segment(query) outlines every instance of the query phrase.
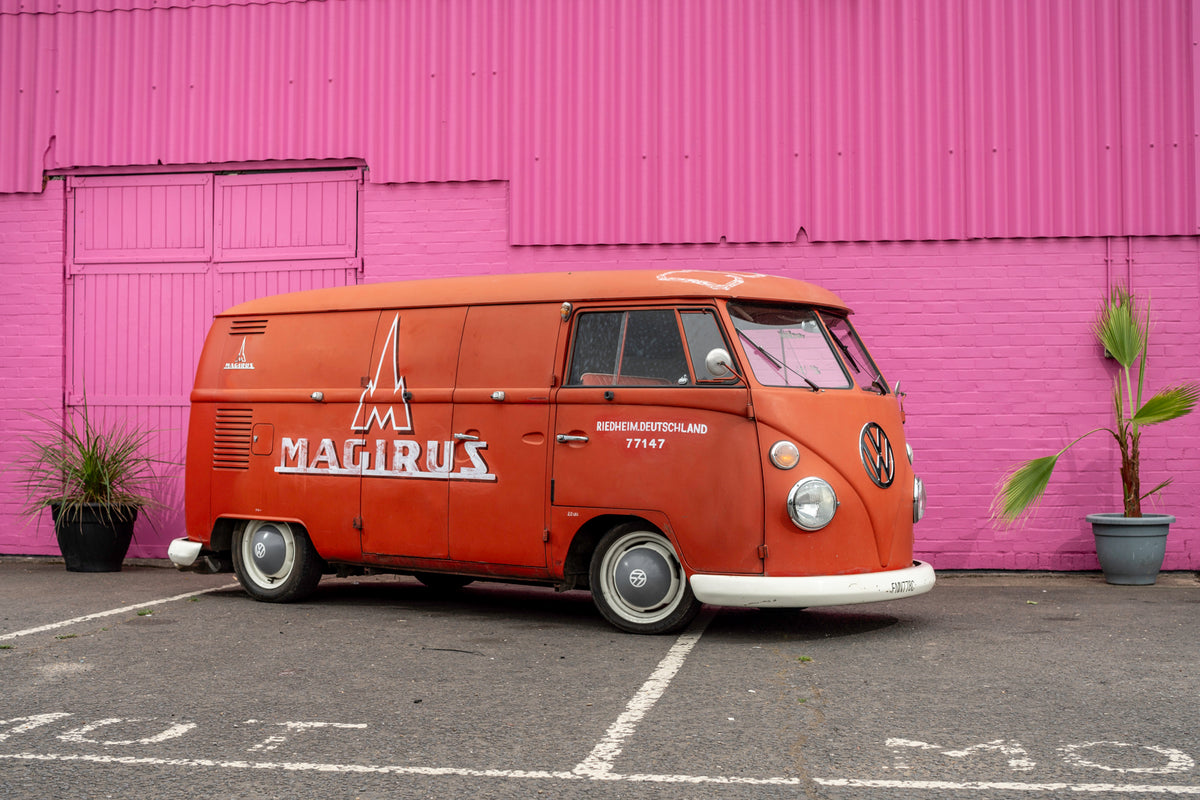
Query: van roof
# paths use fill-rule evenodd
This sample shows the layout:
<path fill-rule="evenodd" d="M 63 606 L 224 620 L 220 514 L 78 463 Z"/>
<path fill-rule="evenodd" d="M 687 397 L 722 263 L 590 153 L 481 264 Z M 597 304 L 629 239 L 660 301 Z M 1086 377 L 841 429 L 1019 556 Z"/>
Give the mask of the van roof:
<path fill-rule="evenodd" d="M 610 300 L 729 298 L 807 304 L 848 311 L 847 307 L 834 293 L 803 281 L 759 274 L 680 269 L 666 270 L 588 271 L 496 275 L 416 280 L 321 289 L 277 295 L 254 300 L 230 308 L 218 316 L 239 316 L 391 308 Z"/>

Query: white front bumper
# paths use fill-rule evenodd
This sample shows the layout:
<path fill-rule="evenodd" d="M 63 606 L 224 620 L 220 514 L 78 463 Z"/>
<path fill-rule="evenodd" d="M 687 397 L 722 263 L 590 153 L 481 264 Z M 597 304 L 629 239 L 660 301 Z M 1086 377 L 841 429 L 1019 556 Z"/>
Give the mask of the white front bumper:
<path fill-rule="evenodd" d="M 180 538 L 172 541 L 168 549 L 168 557 L 175 566 L 182 569 L 193 566 L 202 548 L 201 543 L 191 541 L 186 538 Z"/>
<path fill-rule="evenodd" d="M 911 567 L 881 572 L 847 575 L 801 577 L 776 577 L 745 575 L 719 575 L 697 574 L 691 576 L 690 585 L 697 599 L 704 603 L 719 606 L 758 607 L 817 607 L 875 602 L 907 598 L 928 592 L 935 584 L 935 572 L 929 564 L 917 561 Z"/>

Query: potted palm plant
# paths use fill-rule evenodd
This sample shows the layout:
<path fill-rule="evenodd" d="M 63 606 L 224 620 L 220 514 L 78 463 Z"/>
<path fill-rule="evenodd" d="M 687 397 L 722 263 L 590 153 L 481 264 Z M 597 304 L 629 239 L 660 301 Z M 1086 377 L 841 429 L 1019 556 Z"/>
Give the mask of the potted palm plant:
<path fill-rule="evenodd" d="M 1093 328 L 1095 336 L 1118 365 L 1114 391 L 1115 427 L 1098 427 L 1079 436 L 1056 453 L 1019 464 L 1003 478 L 993 503 L 993 515 L 1012 523 L 1035 507 L 1043 496 L 1059 458 L 1076 443 L 1095 433 L 1110 433 L 1120 450 L 1120 474 L 1123 497 L 1123 513 L 1091 513 L 1086 518 L 1092 524 L 1099 558 L 1107 582 L 1119 584 L 1153 584 L 1162 565 L 1169 526 L 1176 518 L 1166 514 L 1143 514 L 1141 501 L 1167 487 L 1170 478 L 1144 493 L 1141 488 L 1139 444 L 1142 427 L 1184 417 L 1194 409 L 1200 396 L 1200 384 L 1190 382 L 1167 387 L 1144 399 L 1150 322 L 1149 304 L 1142 308 L 1129 289 L 1117 286 L 1109 293 Z"/>
<path fill-rule="evenodd" d="M 162 461 L 147 454 L 150 432 L 140 427 L 121 423 L 103 431 L 92 418 L 85 399 L 79 411 L 62 421 L 38 417 L 47 428 L 42 438 L 26 437 L 31 446 L 21 465 L 25 472 L 26 515 L 35 519 L 48 507 L 51 511 L 58 543 L 67 570 L 87 572 L 119 571 L 130 544 L 137 515 L 141 508 L 159 505 L 149 494 L 157 479 L 153 468 Z"/>

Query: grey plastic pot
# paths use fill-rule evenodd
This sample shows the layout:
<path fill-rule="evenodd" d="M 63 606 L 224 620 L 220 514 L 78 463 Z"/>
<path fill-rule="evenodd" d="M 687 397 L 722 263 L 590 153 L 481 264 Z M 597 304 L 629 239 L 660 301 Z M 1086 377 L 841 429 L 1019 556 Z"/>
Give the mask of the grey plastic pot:
<path fill-rule="evenodd" d="M 1170 525 L 1176 518 L 1165 514 L 1150 514 L 1137 518 L 1126 517 L 1119 513 L 1098 513 L 1087 515 L 1086 520 L 1092 524 L 1097 554 L 1107 583 L 1121 585 L 1151 585 L 1155 583 L 1165 556 L 1166 541 Z"/>

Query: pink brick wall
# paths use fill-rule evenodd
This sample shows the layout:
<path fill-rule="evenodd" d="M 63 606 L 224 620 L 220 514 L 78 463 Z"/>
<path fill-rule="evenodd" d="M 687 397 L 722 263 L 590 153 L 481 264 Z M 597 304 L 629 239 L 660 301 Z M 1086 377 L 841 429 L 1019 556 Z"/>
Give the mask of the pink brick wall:
<path fill-rule="evenodd" d="M 510 247 L 508 185 L 502 181 L 365 186 L 363 210 L 365 280 L 373 282 L 426 276 L 576 269 L 690 267 L 778 273 L 815 282 L 837 291 L 858 313 L 855 320 L 890 382 L 900 379 L 907 394 L 908 432 L 931 497 L 928 517 L 918 526 L 919 554 L 939 568 L 1095 569 L 1097 565 L 1084 513 L 1118 509 L 1115 449 L 1101 436 L 1085 442 L 1064 461 L 1040 512 L 1022 527 L 1002 528 L 987 519 L 992 489 L 1008 465 L 1021 457 L 1048 453 L 1094 425 L 1109 424 L 1111 366 L 1102 360 L 1088 325 L 1110 279 L 1131 276 L 1135 290 L 1152 293 L 1157 324 L 1152 344 L 1151 388 L 1200 375 L 1200 240 L 1194 237 L 1116 239 L 1042 239 L 888 243 Z M 43 195 L 0 195 L 0 379 L 7 395 L 0 409 L 0 432 L 10 463 L 31 411 L 52 410 L 61 402 L 63 348 L 62 239 L 64 206 L 61 182 L 55 181 Z M 1200 569 L 1200 414 L 1166 427 L 1146 430 L 1143 441 L 1147 486 L 1174 474 L 1175 482 L 1162 496 L 1161 509 L 1179 516 L 1168 545 L 1167 569 Z M 11 473 L 0 473 L 0 553 L 55 553 L 48 520 L 38 530 L 14 516 L 18 503 Z"/>
<path fill-rule="evenodd" d="M 29 415 L 61 415 L 63 386 L 64 298 L 63 272 L 64 210 L 63 180 L 54 180 L 42 194 L 0 194 L 0 384 L 3 388 L 3 399 L 0 403 L 0 439 L 3 443 L 3 464 L 10 465 L 25 448 L 23 438 L 36 424 Z M 24 498 L 17 485 L 18 476 L 8 469 L 0 471 L 0 553 L 49 554 L 58 552 L 48 512 L 39 522 L 32 523 L 17 514 Z"/>
<path fill-rule="evenodd" d="M 1131 279 L 1135 290 L 1152 295 L 1155 320 L 1149 388 L 1200 377 L 1200 252 L 1196 238 L 974 240 L 962 242 L 543 247 L 507 246 L 506 183 L 368 185 L 364 250 L 367 282 L 430 274 L 449 275 L 573 269 L 690 267 L 778 273 L 815 282 L 836 291 L 856 310 L 856 323 L 890 382 L 900 379 L 907 394 L 908 432 L 930 495 L 930 512 L 918 528 L 918 551 L 938 568 L 1098 569 L 1085 513 L 1120 510 L 1116 450 L 1110 439 L 1097 435 L 1073 450 L 1061 464 L 1041 510 L 1024 524 L 1005 528 L 988 519 L 992 490 L 1009 465 L 1022 458 L 1048 454 L 1092 427 L 1111 424 L 1111 362 L 1104 361 L 1089 328 L 1109 281 Z M 1199 414 L 1143 433 L 1144 484 L 1149 487 L 1174 474 L 1175 480 L 1155 505 L 1179 518 L 1169 539 L 1166 569 L 1200 569 L 1200 418 Z"/>

